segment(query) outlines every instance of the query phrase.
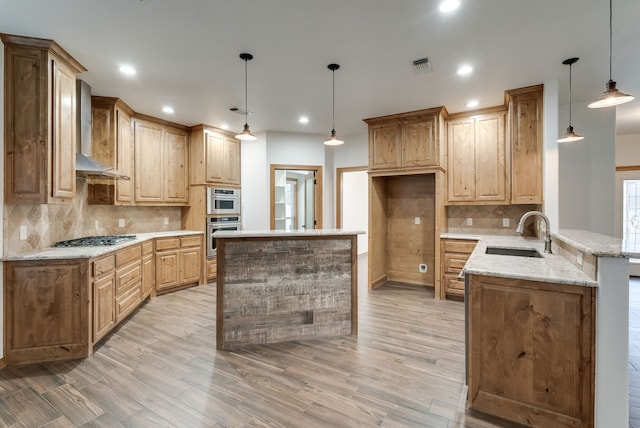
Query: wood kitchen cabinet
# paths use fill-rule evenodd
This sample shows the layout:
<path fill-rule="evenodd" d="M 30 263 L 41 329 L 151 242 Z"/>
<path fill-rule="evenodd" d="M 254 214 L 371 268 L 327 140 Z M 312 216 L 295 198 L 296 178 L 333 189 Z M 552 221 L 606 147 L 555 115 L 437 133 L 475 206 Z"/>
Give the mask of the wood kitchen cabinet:
<path fill-rule="evenodd" d="M 91 101 L 92 123 L 92 143 L 91 152 L 92 158 L 114 168 L 129 178 L 128 180 L 122 179 L 115 180 L 110 179 L 89 178 L 88 183 L 88 204 L 105 205 L 132 205 L 134 201 L 134 145 L 132 123 L 133 110 L 118 98 L 92 96 Z"/>
<path fill-rule="evenodd" d="M 96 260 L 92 263 L 93 285 L 93 343 L 99 340 L 113 328 L 116 322 L 115 309 L 115 256 L 112 254 Z"/>
<path fill-rule="evenodd" d="M 193 236 L 186 236 L 156 239 L 156 293 L 159 294 L 170 290 L 203 283 L 203 240 L 201 235 L 195 235 Z"/>
<path fill-rule="evenodd" d="M 369 125 L 369 170 L 408 171 L 443 166 L 445 154 L 441 149 L 441 134 L 443 127 L 443 119 L 446 114 L 444 107 L 435 108 L 368 119 L 363 120 Z"/>
<path fill-rule="evenodd" d="M 154 245 L 154 241 L 147 241 L 142 244 L 142 258 L 141 262 L 142 270 L 142 285 L 141 296 L 143 300 L 149 297 L 155 297 L 155 268 Z"/>
<path fill-rule="evenodd" d="M 0 38 L 4 44 L 5 72 L 4 84 L 5 93 L 5 202 L 13 204 L 26 203 L 30 204 L 71 203 L 75 196 L 76 110 L 76 75 L 87 70 L 53 40 L 41 39 L 0 33 Z"/>
<path fill-rule="evenodd" d="M 440 243 L 441 245 L 441 276 L 443 297 L 460 300 L 465 298 L 465 291 L 464 280 L 459 278 L 458 276 L 476 245 L 477 241 L 473 240 L 451 239 L 441 239 Z"/>
<path fill-rule="evenodd" d="M 506 110 L 505 106 L 458 114 L 450 115 L 447 121 L 448 166 L 447 172 L 448 188 L 448 204 L 509 204 L 509 160 L 505 136 Z"/>
<path fill-rule="evenodd" d="M 207 125 L 199 125 L 191 128 L 190 138 L 191 142 L 190 151 L 191 185 L 211 184 L 233 186 L 239 186 L 241 182 L 240 171 L 241 149 L 240 142 L 232 134 Z"/>
<path fill-rule="evenodd" d="M 509 123 L 511 147 L 511 204 L 543 204 L 543 179 L 542 175 L 543 153 L 543 84 L 517 89 L 505 91 L 509 111 Z"/>
<path fill-rule="evenodd" d="M 6 364 L 16 364 L 87 357 L 91 353 L 89 328 L 90 298 L 88 291 L 87 263 L 79 260 L 41 260 L 35 261 L 4 262 L 4 279 L 5 343 L 4 356 Z"/>
<path fill-rule="evenodd" d="M 469 285 L 467 323 L 467 363 L 468 405 L 473 409 L 530 426 L 549 427 L 594 427 L 595 337 L 595 288 L 479 275 L 468 275 Z"/>
<path fill-rule="evenodd" d="M 140 304 L 142 300 L 142 275 L 141 252 L 141 245 L 135 245 L 119 251 L 115 255 L 116 264 L 115 277 L 115 305 L 116 323 L 120 322 Z"/>
<path fill-rule="evenodd" d="M 134 192 L 136 205 L 168 205 L 181 206 L 188 205 L 189 195 L 188 134 L 186 128 L 170 125 L 145 116 L 137 115 L 134 119 L 134 165 L 135 177 Z"/>

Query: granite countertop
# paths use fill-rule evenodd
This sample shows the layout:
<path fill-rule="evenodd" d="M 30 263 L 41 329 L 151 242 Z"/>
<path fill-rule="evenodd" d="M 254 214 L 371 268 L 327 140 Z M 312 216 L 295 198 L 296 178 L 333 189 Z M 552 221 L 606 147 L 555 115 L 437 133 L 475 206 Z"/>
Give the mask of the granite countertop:
<path fill-rule="evenodd" d="M 100 246 L 70 247 L 51 247 L 28 253 L 18 255 L 2 257 L 2 261 L 29 261 L 53 259 L 67 259 L 90 258 L 98 257 L 151 239 L 166 237 L 203 234 L 204 232 L 200 231 L 180 230 L 168 231 L 144 233 L 127 233 L 127 235 L 137 235 L 135 239 L 114 245 Z"/>
<path fill-rule="evenodd" d="M 556 233 L 552 233 L 552 240 L 563 241 L 583 252 L 598 257 L 640 257 L 640 243 L 625 241 L 609 236 L 582 230 L 563 229 Z"/>
<path fill-rule="evenodd" d="M 217 231 L 212 235 L 219 239 L 228 238 L 268 237 L 302 237 L 352 235 L 364 234 L 364 231 L 353 231 L 338 229 L 312 229 L 308 230 L 304 229 L 298 230 L 249 230 L 227 231 Z"/>
<path fill-rule="evenodd" d="M 455 234 L 455 237 L 444 234 L 441 237 L 464 239 L 478 239 L 478 243 L 464 267 L 461 274 L 475 274 L 565 284 L 592 287 L 597 287 L 597 282 L 588 277 L 584 272 L 559 255 L 544 253 L 544 241 L 531 237 L 496 235 L 473 235 Z M 485 253 L 487 246 L 495 246 L 511 248 L 534 248 L 541 254 L 541 258 L 489 254 Z"/>

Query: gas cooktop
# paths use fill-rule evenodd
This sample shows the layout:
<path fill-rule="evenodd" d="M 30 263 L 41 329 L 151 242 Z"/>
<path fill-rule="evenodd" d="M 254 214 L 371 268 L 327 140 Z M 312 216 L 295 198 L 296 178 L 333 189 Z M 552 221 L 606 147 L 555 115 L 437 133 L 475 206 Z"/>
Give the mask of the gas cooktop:
<path fill-rule="evenodd" d="M 53 245 L 56 247 L 72 247 L 95 246 L 105 246 L 114 245 L 132 240 L 136 238 L 136 235 L 105 235 L 103 236 L 92 236 L 79 238 L 58 242 Z"/>

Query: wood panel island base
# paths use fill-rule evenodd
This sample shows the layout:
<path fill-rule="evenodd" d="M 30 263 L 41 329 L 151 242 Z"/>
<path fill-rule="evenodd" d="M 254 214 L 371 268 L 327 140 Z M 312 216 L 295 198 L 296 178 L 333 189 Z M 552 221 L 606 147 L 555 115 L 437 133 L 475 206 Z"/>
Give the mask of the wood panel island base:
<path fill-rule="evenodd" d="M 357 233 L 338 230 L 310 230 L 303 231 L 223 231 L 215 233 L 217 245 L 217 337 L 216 344 L 218 349 L 230 349 L 244 345 L 303 340 L 327 336 L 357 335 Z"/>

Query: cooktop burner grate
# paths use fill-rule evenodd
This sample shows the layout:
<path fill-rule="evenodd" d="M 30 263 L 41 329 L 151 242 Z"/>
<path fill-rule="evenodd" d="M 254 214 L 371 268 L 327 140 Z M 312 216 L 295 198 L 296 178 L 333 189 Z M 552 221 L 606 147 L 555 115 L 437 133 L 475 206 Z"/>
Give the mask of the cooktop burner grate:
<path fill-rule="evenodd" d="M 95 246 L 105 246 L 114 245 L 132 240 L 136 238 L 136 235 L 106 235 L 104 236 L 92 236 L 73 239 L 58 242 L 53 245 L 56 247 L 72 247 Z"/>

